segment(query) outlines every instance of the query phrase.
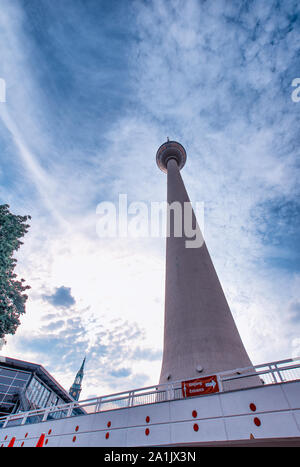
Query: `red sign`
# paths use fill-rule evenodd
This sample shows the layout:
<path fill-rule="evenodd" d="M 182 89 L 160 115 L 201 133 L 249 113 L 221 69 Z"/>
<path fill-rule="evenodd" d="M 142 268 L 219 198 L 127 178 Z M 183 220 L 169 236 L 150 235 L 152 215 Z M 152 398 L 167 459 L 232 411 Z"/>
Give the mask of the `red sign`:
<path fill-rule="evenodd" d="M 187 381 L 182 381 L 182 389 L 183 397 L 189 397 L 196 396 L 213 393 L 219 392 L 219 388 L 216 374 L 207 377 L 199 378 Z"/>

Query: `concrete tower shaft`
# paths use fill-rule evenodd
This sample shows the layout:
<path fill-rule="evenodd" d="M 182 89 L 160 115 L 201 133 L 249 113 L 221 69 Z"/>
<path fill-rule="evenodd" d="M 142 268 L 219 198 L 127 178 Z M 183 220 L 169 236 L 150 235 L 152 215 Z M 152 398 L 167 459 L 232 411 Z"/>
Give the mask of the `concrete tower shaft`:
<path fill-rule="evenodd" d="M 204 240 L 199 248 L 187 248 L 185 243 L 188 239 L 184 233 L 179 237 L 174 235 L 174 223 L 171 218 L 169 226 L 170 234 L 167 238 L 166 251 L 165 313 L 164 324 L 164 347 L 160 383 L 190 379 L 223 371 L 251 366 L 252 364 L 245 349 L 236 326 Z M 167 200 L 169 205 L 175 201 L 181 204 L 183 213 L 184 203 L 190 203 L 179 169 L 184 165 L 186 158 L 185 150 L 179 143 L 167 142 L 160 147 L 157 153 L 157 163 L 160 169 L 167 172 Z M 192 212 L 194 226 L 200 231 L 194 212 Z"/>

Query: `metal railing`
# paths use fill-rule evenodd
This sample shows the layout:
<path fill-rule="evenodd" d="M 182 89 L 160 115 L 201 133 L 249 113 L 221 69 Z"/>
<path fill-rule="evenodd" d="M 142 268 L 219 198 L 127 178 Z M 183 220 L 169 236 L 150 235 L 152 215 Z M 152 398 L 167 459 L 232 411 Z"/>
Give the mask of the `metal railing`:
<path fill-rule="evenodd" d="M 0 418 L 0 428 L 3 428 L 66 418 L 100 412 L 149 404 L 173 400 L 183 399 L 182 385 L 181 381 L 172 382 L 103 396 L 76 402 L 69 403 L 15 414 Z M 294 358 L 267 363 L 244 368 L 240 368 L 216 374 L 219 388 L 219 392 L 225 392 L 236 388 L 233 383 L 238 383 L 242 377 L 244 380 L 243 384 L 239 384 L 238 388 L 264 385 L 277 384 L 300 379 L 300 357 Z"/>

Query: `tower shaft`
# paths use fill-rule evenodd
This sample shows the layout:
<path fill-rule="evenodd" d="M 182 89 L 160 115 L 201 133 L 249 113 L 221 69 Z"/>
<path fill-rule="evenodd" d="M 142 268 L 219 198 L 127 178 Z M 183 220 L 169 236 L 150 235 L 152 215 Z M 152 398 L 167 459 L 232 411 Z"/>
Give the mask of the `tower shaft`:
<path fill-rule="evenodd" d="M 174 236 L 175 225 L 171 216 L 167 216 L 170 221 L 169 226 L 169 235 L 166 242 L 166 272 L 165 297 L 164 344 L 160 383 L 196 378 L 202 376 L 233 369 L 247 367 L 252 365 L 239 334 L 204 240 L 199 248 L 188 248 L 186 242 L 189 238 L 185 236 L 184 228 L 181 236 Z M 180 203 L 184 214 L 184 203 L 190 203 L 179 169 L 177 160 L 170 158 L 166 161 L 165 167 L 167 172 L 167 200 L 169 205 L 175 202 Z M 193 211 L 192 212 L 194 227 L 198 231 L 198 236 L 202 236 Z"/>

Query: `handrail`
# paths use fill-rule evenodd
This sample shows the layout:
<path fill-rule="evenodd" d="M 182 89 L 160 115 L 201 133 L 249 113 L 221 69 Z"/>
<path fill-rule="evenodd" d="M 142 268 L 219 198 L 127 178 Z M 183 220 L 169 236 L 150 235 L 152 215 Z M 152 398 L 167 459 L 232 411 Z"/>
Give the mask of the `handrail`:
<path fill-rule="evenodd" d="M 92 398 L 79 401 L 75 401 L 55 406 L 49 406 L 45 408 L 41 408 L 6 416 L 0 418 L 0 427 L 4 428 L 12 421 L 20 420 L 22 425 L 28 423 L 27 420 L 31 417 L 40 416 L 44 422 L 51 415 L 62 412 L 64 418 L 79 415 L 78 409 L 87 414 L 87 412 L 83 409 L 94 405 L 94 411 L 90 413 L 100 412 L 104 410 L 114 410 L 114 408 L 106 409 L 102 407 L 111 404 L 119 404 L 123 401 L 128 401 L 126 406 L 140 405 L 153 403 L 153 395 L 155 398 L 155 402 L 159 402 L 159 394 L 165 394 L 166 400 L 172 400 L 184 398 L 180 390 L 182 382 L 181 380 L 136 389 Z M 287 359 L 241 368 L 224 371 L 216 374 L 219 385 L 220 392 L 225 392 L 223 383 L 241 378 L 247 378 L 253 376 L 271 375 L 273 379 L 269 382 L 262 381 L 265 384 L 279 384 L 287 380 L 287 376 L 282 373 L 291 370 L 299 369 L 299 377 L 288 379 L 290 381 L 300 379 L 300 357 L 295 357 Z M 143 401 L 139 404 L 137 398 L 143 398 Z M 279 381 L 275 378 L 277 374 Z M 195 379 L 194 377 L 189 379 Z M 293 364 L 287 365 L 289 363 Z"/>

